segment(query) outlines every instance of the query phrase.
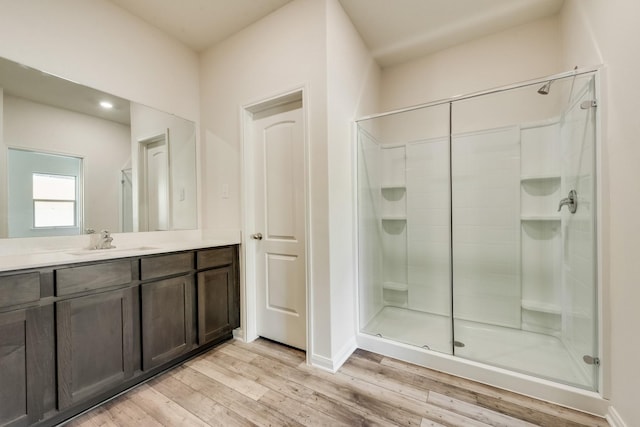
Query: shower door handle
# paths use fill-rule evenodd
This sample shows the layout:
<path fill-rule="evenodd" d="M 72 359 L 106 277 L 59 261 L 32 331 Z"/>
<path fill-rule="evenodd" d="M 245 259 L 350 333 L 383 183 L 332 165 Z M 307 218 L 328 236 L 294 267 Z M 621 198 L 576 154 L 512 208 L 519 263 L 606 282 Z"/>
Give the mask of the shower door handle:
<path fill-rule="evenodd" d="M 570 190 L 570 191 L 567 198 L 563 198 L 559 203 L 558 210 L 559 213 L 564 205 L 568 206 L 569 212 L 573 214 L 577 211 L 577 205 L 578 203 L 577 198 L 577 194 L 575 190 Z"/>

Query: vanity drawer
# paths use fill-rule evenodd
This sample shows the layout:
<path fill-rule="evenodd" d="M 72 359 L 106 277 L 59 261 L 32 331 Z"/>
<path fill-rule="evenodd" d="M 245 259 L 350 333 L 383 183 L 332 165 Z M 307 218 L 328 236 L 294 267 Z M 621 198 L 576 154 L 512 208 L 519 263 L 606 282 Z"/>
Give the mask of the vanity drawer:
<path fill-rule="evenodd" d="M 197 268 L 201 269 L 218 267 L 232 264 L 234 259 L 234 248 L 230 247 L 225 247 L 223 248 L 218 248 L 200 251 L 197 254 Z"/>
<path fill-rule="evenodd" d="M 130 260 L 125 261 L 103 262 L 89 265 L 59 269 L 55 271 L 56 288 L 56 296 L 63 296 L 85 291 L 93 290 L 132 283 L 132 270 Z"/>
<path fill-rule="evenodd" d="M 3 276 L 0 276 L 0 308 L 1 308 L 38 301 L 40 298 L 40 276 L 38 272 L 26 273 Z"/>
<path fill-rule="evenodd" d="M 145 280 L 185 273 L 193 269 L 194 263 L 194 255 L 191 251 L 187 253 L 182 253 L 158 256 L 145 257 L 140 260 L 140 268 L 141 280 Z"/>

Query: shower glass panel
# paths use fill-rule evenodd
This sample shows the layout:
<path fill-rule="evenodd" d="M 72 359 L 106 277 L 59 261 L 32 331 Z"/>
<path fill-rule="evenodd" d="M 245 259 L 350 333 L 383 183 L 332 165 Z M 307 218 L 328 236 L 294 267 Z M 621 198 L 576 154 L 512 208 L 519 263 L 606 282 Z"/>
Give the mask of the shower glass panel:
<path fill-rule="evenodd" d="M 452 269 L 455 355 L 500 367 L 592 390 L 597 389 L 595 193 L 595 137 L 594 74 L 586 74 L 555 80 L 544 90 L 537 84 L 452 102 L 451 164 L 452 184 Z"/>
<path fill-rule="evenodd" d="M 453 352 L 451 309 L 450 175 L 449 104 L 403 112 L 358 122 L 358 157 L 359 284 L 359 311 L 361 332 L 420 347 L 449 354 Z"/>

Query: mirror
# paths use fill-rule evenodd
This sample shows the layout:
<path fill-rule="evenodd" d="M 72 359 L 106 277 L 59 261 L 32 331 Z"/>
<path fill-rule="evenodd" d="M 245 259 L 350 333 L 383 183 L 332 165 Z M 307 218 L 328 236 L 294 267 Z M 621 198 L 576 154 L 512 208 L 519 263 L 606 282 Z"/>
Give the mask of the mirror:
<path fill-rule="evenodd" d="M 59 78 L 5 59 L 0 58 L 0 162 L 3 172 L 0 177 L 0 237 L 36 237 L 81 234 L 90 229 L 118 232 L 185 230 L 197 228 L 196 144 L 195 123 L 182 118 Z M 64 186 L 68 191 L 57 191 Z"/>

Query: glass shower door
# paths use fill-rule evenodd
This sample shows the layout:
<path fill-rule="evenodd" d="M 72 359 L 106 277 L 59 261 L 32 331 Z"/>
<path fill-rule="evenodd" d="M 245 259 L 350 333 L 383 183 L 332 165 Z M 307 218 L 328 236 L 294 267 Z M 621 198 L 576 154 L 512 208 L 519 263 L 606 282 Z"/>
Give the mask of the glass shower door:
<path fill-rule="evenodd" d="M 590 390 L 597 389 L 597 328 L 595 212 L 595 139 L 594 74 L 587 74 L 555 80 L 542 92 L 536 84 L 453 102 L 452 112 L 452 262 L 454 337 L 454 355 Z"/>
<path fill-rule="evenodd" d="M 358 169 L 359 325 L 362 333 L 430 350 L 452 354 L 450 232 L 449 105 L 445 104 L 362 120 L 358 124 Z"/>
<path fill-rule="evenodd" d="M 597 105 L 595 93 L 595 76 L 591 75 L 586 78 L 576 79 L 573 94 L 563 118 L 560 129 L 562 144 L 562 166 L 561 193 L 564 197 L 559 204 L 561 219 L 563 245 L 562 250 L 562 340 L 568 352 L 578 368 L 578 384 L 597 391 L 598 381 L 597 284 L 596 215 L 597 202 L 596 197 L 596 117 Z"/>

